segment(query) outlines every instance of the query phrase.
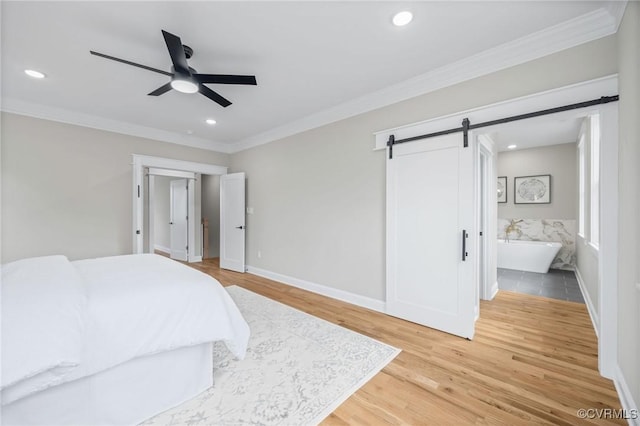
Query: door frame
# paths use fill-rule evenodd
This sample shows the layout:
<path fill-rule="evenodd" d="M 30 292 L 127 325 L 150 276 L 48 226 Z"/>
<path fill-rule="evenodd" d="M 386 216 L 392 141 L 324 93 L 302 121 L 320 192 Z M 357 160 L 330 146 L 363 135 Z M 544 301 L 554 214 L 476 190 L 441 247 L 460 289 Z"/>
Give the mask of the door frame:
<path fill-rule="evenodd" d="M 478 164 L 483 163 L 483 168 L 478 167 L 476 202 L 476 211 L 483 213 L 477 217 L 478 229 L 484 232 L 483 237 L 478 239 L 477 251 L 483 253 L 477 267 L 480 279 L 479 288 L 479 298 L 485 300 L 492 300 L 498 292 L 497 273 L 497 244 L 488 237 L 497 234 L 497 185 L 496 181 L 497 173 L 496 148 L 494 142 L 488 134 L 478 134 L 476 142 L 477 146 Z M 484 194 L 484 200 L 479 198 Z"/>
<path fill-rule="evenodd" d="M 599 371 L 602 376 L 613 379 L 617 368 L 617 296 L 618 212 L 618 106 L 616 102 L 591 107 L 591 111 L 600 111 L 602 139 L 608 141 L 607 150 L 601 150 L 600 168 L 601 206 L 606 205 L 606 209 L 600 209 L 600 225 L 601 235 L 599 259 L 599 325 L 594 324 L 598 337 L 598 355 Z M 501 118 L 588 100 L 618 94 L 618 75 L 614 74 L 600 78 L 508 100 L 415 123 L 381 131 L 375 133 L 375 150 L 386 150 L 389 136 L 394 135 L 397 140 L 459 127 L 464 118 L 468 118 L 472 123 L 485 122 Z M 469 141 L 477 142 L 476 136 L 471 139 L 471 131 Z M 485 285 L 484 294 L 491 292 Z"/>
<path fill-rule="evenodd" d="M 132 253 L 136 254 L 140 254 L 144 252 L 144 219 L 145 215 L 144 196 L 144 168 L 153 168 L 213 175 L 223 175 L 228 173 L 228 167 L 224 166 L 193 162 L 161 157 L 157 157 L 137 154 L 132 154 Z M 195 262 L 200 260 L 195 253 L 195 245 L 189 244 L 188 256 L 189 262 Z M 192 242 L 195 236 L 195 223 L 189 221 L 189 237 Z M 195 217 L 195 202 L 190 202 L 188 209 L 189 217 Z M 193 185 L 189 184 L 190 190 L 189 194 L 190 200 L 194 200 L 194 194 Z"/>

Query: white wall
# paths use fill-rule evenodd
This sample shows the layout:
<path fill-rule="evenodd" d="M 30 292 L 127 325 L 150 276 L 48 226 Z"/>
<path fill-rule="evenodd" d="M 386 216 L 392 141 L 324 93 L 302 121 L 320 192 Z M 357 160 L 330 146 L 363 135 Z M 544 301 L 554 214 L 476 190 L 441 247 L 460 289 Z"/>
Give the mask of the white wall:
<path fill-rule="evenodd" d="M 576 243 L 576 271 L 586 291 L 591 302 L 590 308 L 594 310 L 595 315 L 599 317 L 599 276 L 598 253 L 588 245 L 584 238 L 578 236 Z"/>
<path fill-rule="evenodd" d="M 411 123 L 612 74 L 617 71 L 616 40 L 614 35 L 527 63 L 424 95 L 232 155 L 231 169 L 247 173 L 247 206 L 254 208 L 255 214 L 247 216 L 247 263 L 255 267 L 379 300 L 385 299 L 385 242 L 385 152 L 372 150 L 374 143 L 373 132 Z"/>
<path fill-rule="evenodd" d="M 2 263 L 24 257 L 57 254 L 64 254 L 73 259 L 132 253 L 132 165 L 132 153 L 227 166 L 229 155 L 189 147 L 2 112 L 1 146 L 2 176 Z"/>
<path fill-rule="evenodd" d="M 598 252 L 589 245 L 589 236 L 591 219 L 590 208 L 591 166 L 591 141 L 590 120 L 586 119 L 584 123 L 584 189 L 585 193 L 584 198 L 584 212 L 585 236 L 577 235 L 576 242 L 576 271 L 578 278 L 586 291 L 585 299 L 594 316 L 598 319 L 600 315 L 599 308 L 599 257 Z M 579 161 L 579 155 L 576 148 L 576 160 Z M 575 176 L 579 179 L 577 170 Z M 576 204 L 579 209 L 579 200 Z"/>
<path fill-rule="evenodd" d="M 636 408 L 640 408 L 640 337 L 640 254 L 640 226 L 639 221 L 640 201 L 640 60 L 640 3 L 632 1 L 627 4 L 625 14 L 618 33 L 618 44 L 620 109 L 619 124 L 619 230 L 618 269 L 618 361 L 620 369 Z"/>
<path fill-rule="evenodd" d="M 507 176 L 507 203 L 498 203 L 498 218 L 554 219 L 576 219 L 576 211 L 578 190 L 577 177 L 576 144 L 571 143 L 557 145 L 545 146 L 527 149 L 499 152 L 498 157 L 498 176 Z M 551 174 L 551 204 L 514 204 L 514 178 L 520 176 L 544 175 L 542 174 Z"/>

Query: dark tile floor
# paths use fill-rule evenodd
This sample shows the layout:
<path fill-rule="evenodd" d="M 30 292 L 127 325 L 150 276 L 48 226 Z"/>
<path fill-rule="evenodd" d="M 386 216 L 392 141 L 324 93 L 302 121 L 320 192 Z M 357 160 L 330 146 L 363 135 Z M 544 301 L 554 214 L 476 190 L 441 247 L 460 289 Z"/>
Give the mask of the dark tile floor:
<path fill-rule="evenodd" d="M 574 302 L 585 303 L 579 287 L 577 279 L 573 271 L 550 269 L 548 274 L 498 268 L 498 285 L 500 290 L 512 291 Z"/>

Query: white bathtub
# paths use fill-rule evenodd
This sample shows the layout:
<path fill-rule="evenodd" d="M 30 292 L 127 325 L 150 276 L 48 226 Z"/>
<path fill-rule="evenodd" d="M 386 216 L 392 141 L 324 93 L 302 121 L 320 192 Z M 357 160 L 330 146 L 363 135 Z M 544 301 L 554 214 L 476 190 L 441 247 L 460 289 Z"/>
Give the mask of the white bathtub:
<path fill-rule="evenodd" d="M 498 268 L 502 268 L 534 272 L 543 273 L 547 273 L 552 262 L 558 252 L 563 245 L 558 242 L 546 242 L 515 240 L 506 241 L 498 238 L 497 261 Z"/>

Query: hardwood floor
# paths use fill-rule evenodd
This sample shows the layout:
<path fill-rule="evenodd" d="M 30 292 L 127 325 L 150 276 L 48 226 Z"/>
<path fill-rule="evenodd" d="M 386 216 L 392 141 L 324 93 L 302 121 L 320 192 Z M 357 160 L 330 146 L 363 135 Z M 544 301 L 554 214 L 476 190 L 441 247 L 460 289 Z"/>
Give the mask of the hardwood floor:
<path fill-rule="evenodd" d="M 475 338 L 471 341 L 246 273 L 242 274 L 219 269 L 217 259 L 208 259 L 203 262 L 189 265 L 213 276 L 225 286 L 237 285 L 329 321 L 402 349 L 401 353 L 377 375 L 347 400 L 324 421 L 325 425 L 389 425 L 536 424 L 574 425 L 579 424 L 627 424 L 624 420 L 582 419 L 577 416 L 578 409 L 620 409 L 620 403 L 612 382 L 601 377 L 597 371 L 597 342 L 585 305 L 503 291 L 491 302 L 481 302 L 481 315 L 477 322 Z"/>

